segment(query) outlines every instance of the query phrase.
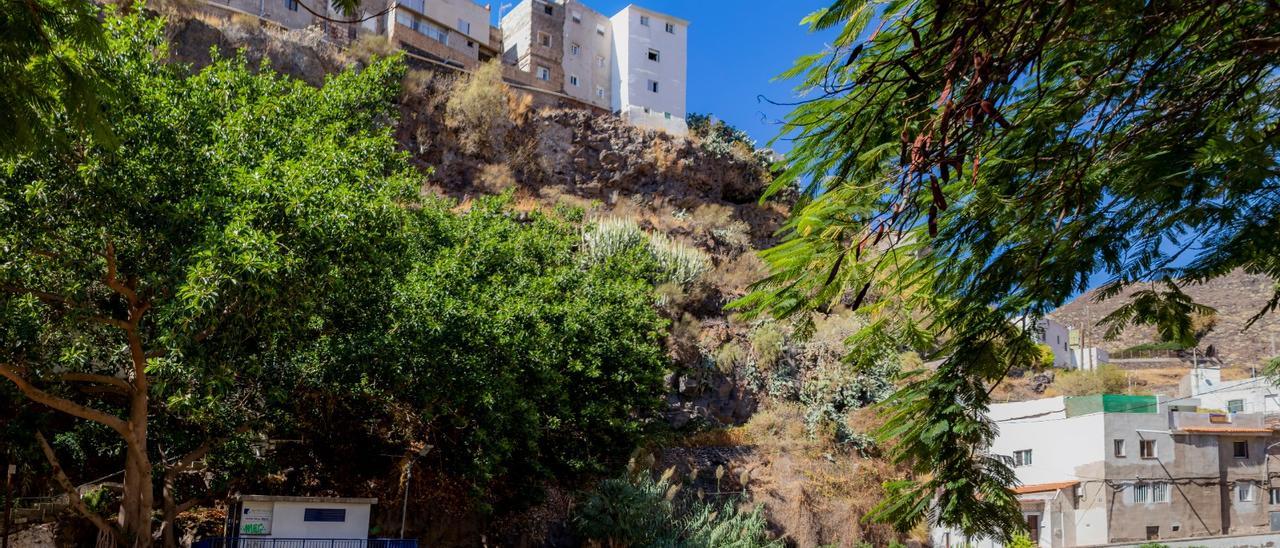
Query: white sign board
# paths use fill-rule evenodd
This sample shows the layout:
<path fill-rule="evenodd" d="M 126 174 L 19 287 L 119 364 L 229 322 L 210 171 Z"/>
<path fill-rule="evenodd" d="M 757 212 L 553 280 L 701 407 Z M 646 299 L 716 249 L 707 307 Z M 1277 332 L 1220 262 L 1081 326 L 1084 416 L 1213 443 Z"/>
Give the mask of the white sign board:
<path fill-rule="evenodd" d="M 270 502 L 244 502 L 240 523 L 240 535 L 267 535 L 271 534 L 274 504 Z"/>

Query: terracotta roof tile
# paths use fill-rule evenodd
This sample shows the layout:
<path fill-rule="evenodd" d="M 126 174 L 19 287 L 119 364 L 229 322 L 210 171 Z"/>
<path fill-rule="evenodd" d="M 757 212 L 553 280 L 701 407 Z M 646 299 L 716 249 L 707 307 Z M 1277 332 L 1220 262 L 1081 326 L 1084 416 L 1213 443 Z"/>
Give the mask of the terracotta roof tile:
<path fill-rule="evenodd" d="M 1028 484 L 1018 486 L 1012 489 L 1015 494 L 1024 494 L 1044 492 L 1054 491 L 1079 485 L 1080 481 L 1068 481 L 1048 483 L 1038 484 Z"/>
<path fill-rule="evenodd" d="M 1196 426 L 1181 428 L 1174 433 L 1214 434 L 1272 434 L 1276 431 L 1270 428 L 1258 427 L 1242 427 L 1220 426 Z"/>

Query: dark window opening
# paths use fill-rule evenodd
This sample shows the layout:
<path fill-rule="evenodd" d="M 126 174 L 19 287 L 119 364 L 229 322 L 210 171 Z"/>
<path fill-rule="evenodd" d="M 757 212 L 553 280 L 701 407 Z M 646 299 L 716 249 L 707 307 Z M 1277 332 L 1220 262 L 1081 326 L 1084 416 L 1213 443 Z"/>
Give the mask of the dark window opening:
<path fill-rule="evenodd" d="M 346 509 L 321 508 L 304 508 L 304 522 L 345 522 Z"/>

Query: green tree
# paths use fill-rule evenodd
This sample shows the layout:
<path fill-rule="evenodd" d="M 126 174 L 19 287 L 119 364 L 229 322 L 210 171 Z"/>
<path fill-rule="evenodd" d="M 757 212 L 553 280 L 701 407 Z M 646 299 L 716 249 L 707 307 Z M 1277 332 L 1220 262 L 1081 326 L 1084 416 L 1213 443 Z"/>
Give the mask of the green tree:
<path fill-rule="evenodd" d="M 412 442 L 434 444 L 445 474 L 468 481 L 477 493 L 487 494 L 496 479 L 516 483 L 526 492 L 549 474 L 597 471 L 634 446 L 660 401 L 665 358 L 661 346 L 666 326 L 653 305 L 653 280 L 662 274 L 654 260 L 639 246 L 598 262 L 584 260 L 581 233 L 572 225 L 539 213 L 518 214 L 509 209 L 510 196 L 478 199 L 465 214 L 455 214 L 442 204 L 429 204 L 416 213 L 408 271 L 371 304 L 337 310 L 329 322 L 315 325 L 298 366 L 337 393 L 371 392 L 415 411 L 424 426 Z"/>
<path fill-rule="evenodd" d="M 0 128 L 0 158 L 43 145 L 65 141 L 71 132 L 90 130 L 103 142 L 110 140 L 102 121 L 100 95 L 109 94 L 112 88 L 100 62 L 106 43 L 98 20 L 99 10 L 95 3 L 82 0 L 2 0 L 0 4 L 0 75 Z"/>
<path fill-rule="evenodd" d="M 151 544 L 157 468 L 167 481 L 162 495 L 167 543 L 173 544 L 172 519 L 179 508 L 167 480 L 209 449 L 204 443 L 235 432 L 231 408 L 262 370 L 265 356 L 334 305 L 335 298 L 354 293 L 403 259 L 404 204 L 415 197 L 415 181 L 387 127 L 403 67 L 392 59 L 336 76 L 321 90 L 247 67 L 242 59 L 222 61 L 188 78 L 183 67 L 163 63 L 162 23 L 135 14 L 106 19 L 106 48 L 96 62 L 120 93 L 104 101 L 105 123 L 118 145 L 106 148 L 87 131 L 70 128 L 67 137 L 76 147 L 39 146 L 33 153 L 0 160 L 0 311 L 0 374 L 32 401 L 103 427 L 115 435 L 123 451 L 124 477 L 118 524 L 90 510 L 78 496 L 43 434 L 38 440 L 75 509 L 124 546 Z M 187 430 L 185 454 L 158 459 L 155 424 L 163 419 L 172 430 Z M 58 104 L 34 113 L 38 127 L 59 125 L 77 107 Z"/>
<path fill-rule="evenodd" d="M 799 79 L 805 98 L 790 114 L 782 134 L 796 143 L 773 191 L 804 182 L 808 190 L 784 231 L 784 242 L 763 254 L 773 271 L 741 305 L 780 315 L 799 314 L 845 297 L 876 320 L 850 342 L 890 329 L 942 363 L 889 398 L 895 413 L 882 434 L 897 439 L 897 459 L 913 466 L 920 480 L 895 483 L 875 515 L 906 529 L 929 515 L 970 535 L 1008 535 L 1022 519 L 1008 487 L 1014 474 L 987 451 L 996 429 L 984 418 L 990 386 L 1015 364 L 1035 363 L 1039 353 L 1027 334 L 1011 326 L 1010 318 L 1041 316 L 1087 286 L 1093 275 L 1109 275 L 1104 298 L 1135 284 L 1152 284 L 1132 310 L 1109 319 L 1116 325 L 1157 316 L 1169 338 L 1182 339 L 1196 311 L 1180 288 L 1241 268 L 1280 279 L 1280 210 L 1277 148 L 1280 144 L 1280 6 L 1273 2 L 1190 3 L 840 0 L 804 20 L 813 29 L 834 32 L 830 49 L 802 57 L 785 76 Z M 1280 304 L 1279 287 L 1265 311 Z"/>

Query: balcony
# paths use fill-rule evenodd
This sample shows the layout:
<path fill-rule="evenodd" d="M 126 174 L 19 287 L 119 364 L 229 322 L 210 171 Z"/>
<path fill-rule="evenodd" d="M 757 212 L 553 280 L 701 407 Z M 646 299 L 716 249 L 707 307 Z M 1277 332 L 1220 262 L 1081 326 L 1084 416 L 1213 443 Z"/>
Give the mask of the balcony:
<path fill-rule="evenodd" d="M 1194 434 L 1214 434 L 1238 436 L 1264 436 L 1273 434 L 1275 430 L 1269 425 L 1265 415 L 1261 413 L 1230 413 L 1179 411 L 1171 411 L 1170 416 L 1170 430 L 1175 433 Z"/>

